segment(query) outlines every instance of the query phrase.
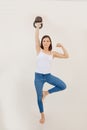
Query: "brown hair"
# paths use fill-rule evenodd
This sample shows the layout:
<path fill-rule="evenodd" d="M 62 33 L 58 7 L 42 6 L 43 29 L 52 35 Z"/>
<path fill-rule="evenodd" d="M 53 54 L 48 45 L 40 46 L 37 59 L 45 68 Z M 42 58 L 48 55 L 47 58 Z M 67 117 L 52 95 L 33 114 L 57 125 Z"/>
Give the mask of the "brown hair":
<path fill-rule="evenodd" d="M 41 47 L 43 50 L 43 39 L 45 38 L 49 38 L 50 42 L 49 51 L 53 50 L 52 49 L 52 43 L 51 39 L 49 35 L 44 35 L 41 40 Z"/>

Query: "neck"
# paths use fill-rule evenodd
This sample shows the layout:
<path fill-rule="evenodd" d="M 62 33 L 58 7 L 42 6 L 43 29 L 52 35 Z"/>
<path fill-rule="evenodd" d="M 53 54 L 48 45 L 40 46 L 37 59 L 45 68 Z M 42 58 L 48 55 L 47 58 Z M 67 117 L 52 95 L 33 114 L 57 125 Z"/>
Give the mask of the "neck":
<path fill-rule="evenodd" d="M 44 48 L 44 51 L 47 52 L 49 51 L 48 48 Z"/>

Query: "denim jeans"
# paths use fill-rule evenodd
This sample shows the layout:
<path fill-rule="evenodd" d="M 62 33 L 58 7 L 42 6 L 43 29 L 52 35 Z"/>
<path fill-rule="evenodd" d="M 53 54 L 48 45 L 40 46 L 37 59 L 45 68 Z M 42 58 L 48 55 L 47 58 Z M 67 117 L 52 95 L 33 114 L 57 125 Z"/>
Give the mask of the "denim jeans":
<path fill-rule="evenodd" d="M 46 74 L 43 74 L 35 72 L 35 77 L 34 82 L 36 90 L 37 96 L 37 100 L 40 113 L 44 112 L 43 104 L 42 99 L 42 94 L 44 82 L 45 84 L 46 82 L 54 86 L 54 87 L 48 90 L 48 91 L 50 94 L 56 92 L 63 90 L 66 88 L 66 84 L 60 79 L 58 77 L 54 76 L 50 73 Z"/>

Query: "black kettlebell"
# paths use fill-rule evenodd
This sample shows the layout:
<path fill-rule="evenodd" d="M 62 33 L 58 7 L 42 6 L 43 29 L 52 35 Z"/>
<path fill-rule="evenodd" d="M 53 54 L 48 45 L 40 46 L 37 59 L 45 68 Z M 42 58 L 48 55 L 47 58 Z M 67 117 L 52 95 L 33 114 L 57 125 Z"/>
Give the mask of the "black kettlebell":
<path fill-rule="evenodd" d="M 34 27 L 36 28 L 35 24 L 40 22 L 41 23 L 40 30 L 43 26 L 43 24 L 42 21 L 43 23 L 42 17 L 38 16 L 35 18 L 35 20 L 33 24 Z"/>

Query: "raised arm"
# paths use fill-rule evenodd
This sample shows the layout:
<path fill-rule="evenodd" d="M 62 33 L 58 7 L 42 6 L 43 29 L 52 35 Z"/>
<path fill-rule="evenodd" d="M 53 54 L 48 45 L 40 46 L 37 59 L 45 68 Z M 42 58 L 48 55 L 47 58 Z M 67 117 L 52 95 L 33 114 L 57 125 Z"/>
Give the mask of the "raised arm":
<path fill-rule="evenodd" d="M 55 51 L 52 52 L 53 54 L 54 59 L 55 57 L 58 58 L 69 58 L 69 55 L 66 49 L 59 43 L 59 45 L 58 43 L 56 47 L 61 47 L 63 51 L 63 54 Z"/>
<path fill-rule="evenodd" d="M 35 34 L 35 46 L 37 54 L 39 53 L 41 48 L 40 47 L 39 32 L 39 28 L 41 25 L 41 23 L 36 23 Z"/>

